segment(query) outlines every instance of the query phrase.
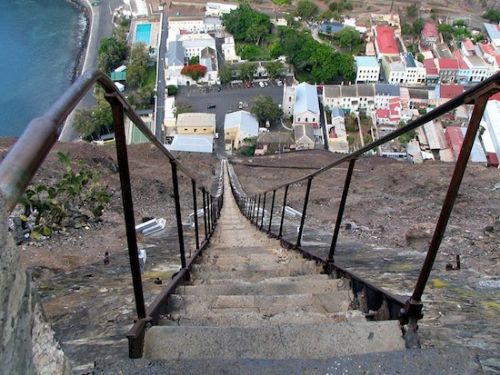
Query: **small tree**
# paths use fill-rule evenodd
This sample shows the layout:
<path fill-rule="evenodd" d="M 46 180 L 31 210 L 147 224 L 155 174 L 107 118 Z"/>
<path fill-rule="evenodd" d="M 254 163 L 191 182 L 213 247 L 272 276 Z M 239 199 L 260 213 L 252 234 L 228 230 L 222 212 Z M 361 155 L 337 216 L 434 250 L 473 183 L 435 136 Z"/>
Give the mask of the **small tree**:
<path fill-rule="evenodd" d="M 407 7 L 406 8 L 406 13 L 409 18 L 413 18 L 417 17 L 418 13 L 418 9 L 416 4 L 412 4 Z"/>
<path fill-rule="evenodd" d="M 266 66 L 266 68 L 269 78 L 273 78 L 279 77 L 282 73 L 283 67 L 283 63 L 280 61 L 271 61 L 273 62 L 269 62 Z"/>
<path fill-rule="evenodd" d="M 315 4 L 308 0 L 300 0 L 297 4 L 297 8 L 296 12 L 297 16 L 298 16 L 304 19 L 309 19 L 315 16 L 318 12 L 318 8 Z"/>
<path fill-rule="evenodd" d="M 272 97 L 268 96 L 264 96 L 260 95 L 255 98 L 252 105 L 251 109 L 251 113 L 256 117 L 260 124 L 262 124 L 268 121 L 278 120 L 283 116 L 283 112 L 279 106 L 273 101 Z"/>
<path fill-rule="evenodd" d="M 423 62 L 425 58 L 425 57 L 422 53 L 418 52 L 416 57 L 419 62 Z"/>
<path fill-rule="evenodd" d="M 98 68 L 102 70 L 108 74 L 115 69 L 121 65 L 127 56 L 127 46 L 124 41 L 120 41 L 113 37 L 105 38 L 101 40 L 98 51 Z"/>
<path fill-rule="evenodd" d="M 130 63 L 128 68 L 127 77 L 127 82 L 131 87 L 136 88 L 143 86 L 146 79 L 148 69 L 149 57 L 146 47 L 143 43 L 137 43 L 132 46 L 130 56 Z"/>
<path fill-rule="evenodd" d="M 224 64 L 219 69 L 219 76 L 222 83 L 229 83 L 232 79 L 232 68 L 230 65 Z"/>
<path fill-rule="evenodd" d="M 252 80 L 255 74 L 256 68 L 256 64 L 252 63 L 242 63 L 240 66 L 240 79 L 243 80 Z"/>
<path fill-rule="evenodd" d="M 169 96 L 175 96 L 177 93 L 177 86 L 173 85 L 168 85 L 167 88 L 167 92 Z"/>
<path fill-rule="evenodd" d="M 81 109 L 77 110 L 75 116 L 73 124 L 74 129 L 78 131 L 84 140 L 90 141 L 98 139 L 103 134 L 113 131 L 113 119 L 110 107 L 104 99 L 98 97 L 97 101 L 97 105 L 89 108 Z"/>
<path fill-rule="evenodd" d="M 199 56 L 194 56 L 189 59 L 189 65 L 194 65 L 199 64 Z"/>
<path fill-rule="evenodd" d="M 196 65 L 190 65 L 184 66 L 182 70 L 181 69 L 181 74 L 185 75 L 189 77 L 195 81 L 197 81 L 206 74 L 208 68 L 204 66 L 199 64 L 194 64 Z"/>

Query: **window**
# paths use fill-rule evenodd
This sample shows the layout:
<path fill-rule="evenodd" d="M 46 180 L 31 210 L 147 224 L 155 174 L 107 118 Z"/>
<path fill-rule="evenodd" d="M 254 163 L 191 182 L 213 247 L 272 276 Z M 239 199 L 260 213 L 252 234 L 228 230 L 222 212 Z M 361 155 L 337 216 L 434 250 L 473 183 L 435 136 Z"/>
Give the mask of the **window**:
<path fill-rule="evenodd" d="M 305 121 L 306 122 L 308 122 L 308 118 L 306 116 Z"/>

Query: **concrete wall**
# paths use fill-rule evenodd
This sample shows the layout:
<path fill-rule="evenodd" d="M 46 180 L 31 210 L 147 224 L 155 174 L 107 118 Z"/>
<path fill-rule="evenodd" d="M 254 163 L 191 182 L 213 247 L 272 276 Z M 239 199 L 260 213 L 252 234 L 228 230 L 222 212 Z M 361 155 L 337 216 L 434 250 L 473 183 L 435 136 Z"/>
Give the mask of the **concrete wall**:
<path fill-rule="evenodd" d="M 0 361 L 2 374 L 71 374 L 71 369 L 67 359 L 55 340 L 53 332 L 48 324 L 43 321 L 43 315 L 35 293 L 32 287 L 29 275 L 20 265 L 19 248 L 16 247 L 8 230 L 8 216 L 5 209 L 3 198 L 0 194 L 0 263 L 1 267 L 0 276 Z"/>

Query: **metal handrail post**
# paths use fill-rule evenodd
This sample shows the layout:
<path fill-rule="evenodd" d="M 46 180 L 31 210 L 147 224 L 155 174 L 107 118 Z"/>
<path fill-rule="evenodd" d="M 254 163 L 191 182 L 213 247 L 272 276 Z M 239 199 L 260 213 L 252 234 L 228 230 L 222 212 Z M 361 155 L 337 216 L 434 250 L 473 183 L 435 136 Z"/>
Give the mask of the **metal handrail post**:
<path fill-rule="evenodd" d="M 131 270 L 135 301 L 136 309 L 138 318 L 142 319 L 146 318 L 146 311 L 143 292 L 141 271 L 139 261 L 137 243 L 134 214 L 132 194 L 130 180 L 130 175 L 128 161 L 128 155 L 126 143 L 126 137 L 124 129 L 124 112 L 122 104 L 114 94 L 107 94 L 106 97 L 111 106 L 115 131 L 116 149 L 119 168 L 120 183 L 122 195 L 122 200 L 127 240 L 129 258 Z"/>
<path fill-rule="evenodd" d="M 257 209 L 255 218 L 254 219 L 254 223 L 257 227 L 258 225 L 259 217 L 259 213 L 261 200 L 261 196 L 259 193 L 258 198 Z"/>
<path fill-rule="evenodd" d="M 261 220 L 260 229 L 261 231 L 264 223 L 265 209 L 265 208 L 267 192 L 265 192 L 263 198 L 262 215 Z"/>
<path fill-rule="evenodd" d="M 268 230 L 267 232 L 269 233 L 271 231 L 271 227 L 273 215 L 275 200 L 276 190 L 273 190 L 272 200 L 271 205 L 269 221 Z"/>
<path fill-rule="evenodd" d="M 195 230 L 195 236 L 196 250 L 200 249 L 199 238 L 198 217 L 197 202 L 197 194 L 196 183 L 194 179 L 191 179 L 192 183 L 193 203 L 194 218 Z"/>
<path fill-rule="evenodd" d="M 284 193 L 283 202 L 282 214 L 280 222 L 280 226 L 279 233 L 278 237 L 280 238 L 282 237 L 282 233 L 284 221 L 287 198 L 289 185 L 286 185 Z"/>
<path fill-rule="evenodd" d="M 304 201 L 301 220 L 297 239 L 296 244 L 297 247 L 300 247 L 301 243 L 302 233 L 303 235 L 303 230 L 305 222 L 306 214 L 308 203 L 311 185 L 312 183 L 312 177 L 308 179 L 308 181 Z"/>
<path fill-rule="evenodd" d="M 355 165 L 356 159 L 350 159 L 349 164 L 346 176 L 341 199 L 339 206 L 332 239 L 328 257 L 325 271 L 328 273 L 331 273 L 333 269 L 334 259 L 334 255 L 338 238 L 339 233 L 344 211 L 345 206 L 349 190 L 351 180 Z"/>
<path fill-rule="evenodd" d="M 186 261 L 184 243 L 184 236 L 183 232 L 182 221 L 179 192 L 177 170 L 177 166 L 175 162 L 171 161 L 172 179 L 174 194 L 175 207 L 176 215 L 176 220 L 178 236 L 180 256 L 181 262 L 181 266 L 183 269 L 186 268 Z"/>
<path fill-rule="evenodd" d="M 208 238 L 208 225 L 207 221 L 208 221 L 207 215 L 206 202 L 206 193 L 205 188 L 202 188 L 203 205 L 204 223 L 205 240 L 209 239 Z"/>
<path fill-rule="evenodd" d="M 453 173 L 437 224 L 422 268 L 411 298 L 411 301 L 420 302 L 424 290 L 433 266 L 438 251 L 447 226 L 464 174 L 481 120 L 488 100 L 488 96 L 482 96 L 476 99 L 473 111 L 461 149 Z"/>

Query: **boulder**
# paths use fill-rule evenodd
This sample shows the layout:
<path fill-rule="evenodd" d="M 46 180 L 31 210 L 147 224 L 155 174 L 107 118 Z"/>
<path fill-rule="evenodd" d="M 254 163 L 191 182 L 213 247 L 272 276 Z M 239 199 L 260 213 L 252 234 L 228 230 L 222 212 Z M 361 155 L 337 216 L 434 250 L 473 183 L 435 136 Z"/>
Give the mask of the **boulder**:
<path fill-rule="evenodd" d="M 405 234 L 406 244 L 413 247 L 418 248 L 422 248 L 428 246 L 432 237 L 435 227 L 435 223 L 422 223 L 412 224 L 408 229 Z"/>

